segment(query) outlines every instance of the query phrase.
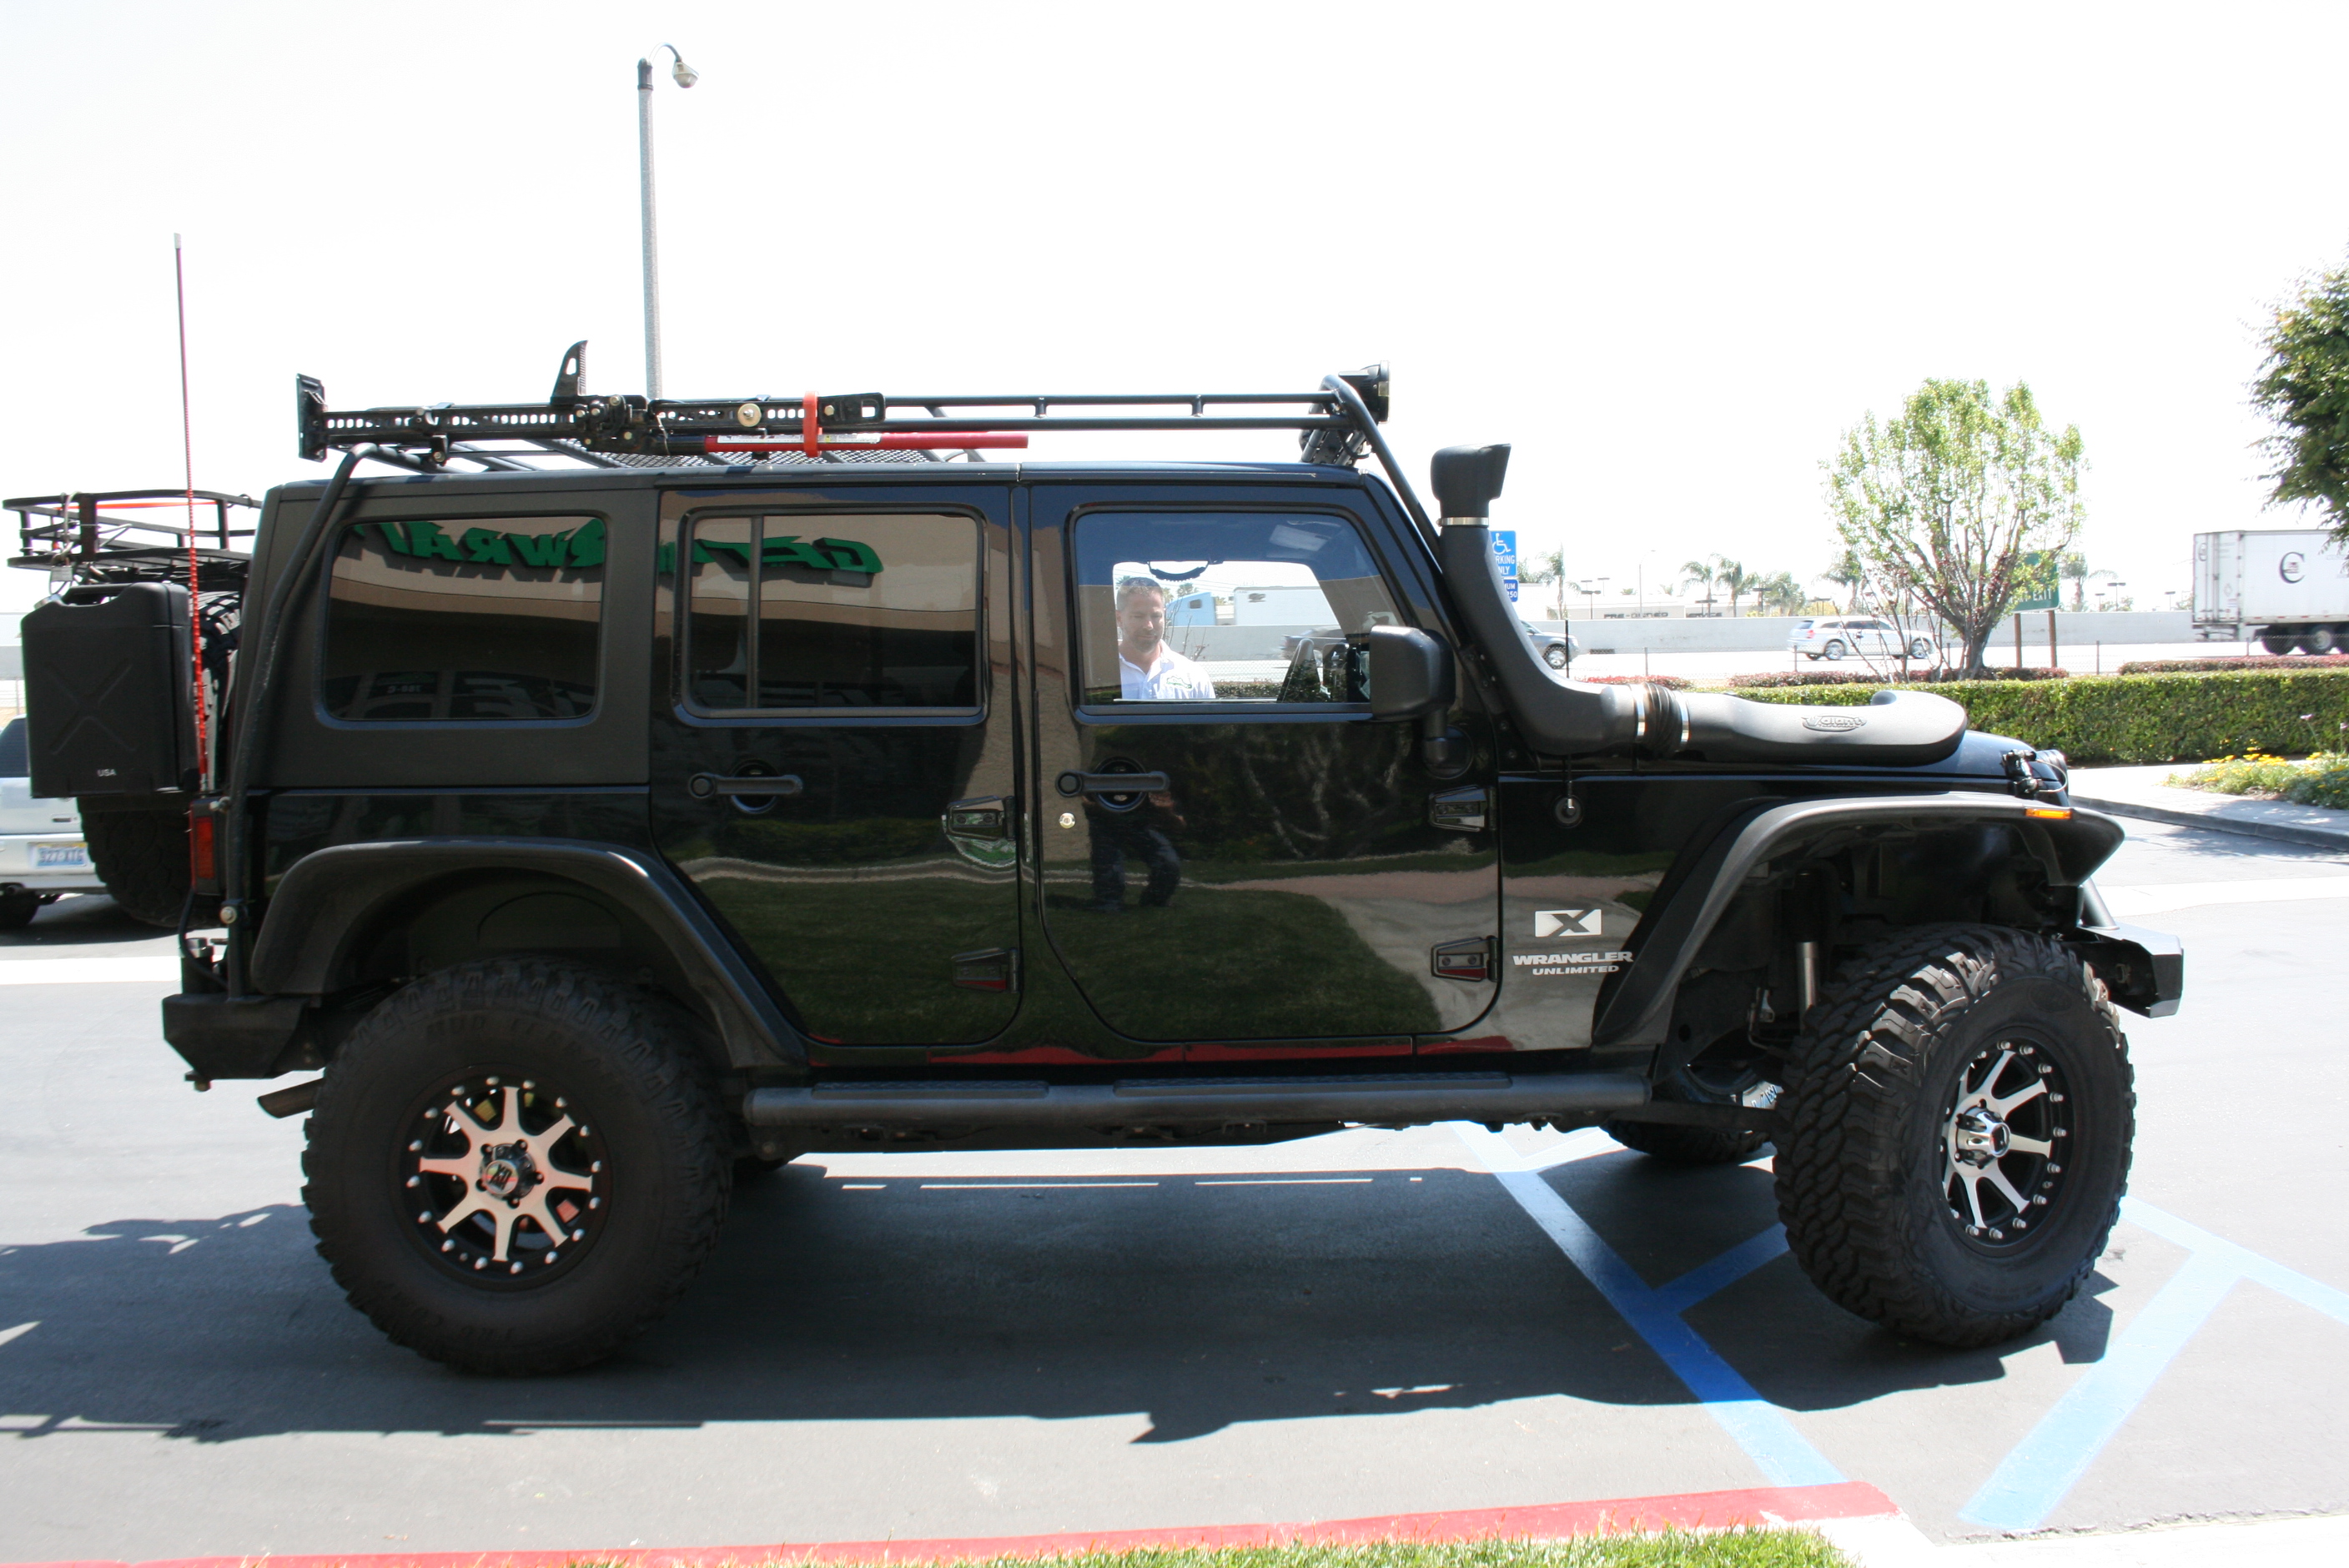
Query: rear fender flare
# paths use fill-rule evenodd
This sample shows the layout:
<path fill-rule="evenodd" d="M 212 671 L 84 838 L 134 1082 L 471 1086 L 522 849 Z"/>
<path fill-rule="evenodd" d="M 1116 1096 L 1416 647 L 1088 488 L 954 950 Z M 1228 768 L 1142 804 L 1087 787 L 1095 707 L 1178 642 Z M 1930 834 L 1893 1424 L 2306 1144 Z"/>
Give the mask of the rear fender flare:
<path fill-rule="evenodd" d="M 2120 825 L 2101 813 L 2074 809 L 2067 820 L 2029 816 L 2028 810 L 2047 809 L 2048 802 L 1972 791 L 1818 800 L 1759 804 L 1731 818 L 1690 863 L 1687 875 L 1671 879 L 1677 889 L 1636 933 L 1636 955 L 1605 1000 L 1592 1037 L 1595 1047 L 1654 1046 L 1664 1044 L 1677 992 L 1694 957 L 1750 878 L 1770 862 L 1839 830 L 1859 827 L 1942 829 L 1977 823 L 2011 826 L 2056 884 L 2078 885 L 2118 847 L 2125 836 Z"/>
<path fill-rule="evenodd" d="M 556 840 L 425 838 L 340 845 L 311 852 L 285 872 L 265 908 L 248 968 L 254 986 L 264 993 L 318 996 L 348 985 L 363 944 L 397 913 L 397 904 L 436 883 L 496 871 L 535 873 L 572 883 L 626 910 L 650 933 L 695 994 L 699 1009 L 716 1027 L 730 1066 L 806 1068 L 806 1042 L 719 923 L 657 856 L 626 846 Z"/>

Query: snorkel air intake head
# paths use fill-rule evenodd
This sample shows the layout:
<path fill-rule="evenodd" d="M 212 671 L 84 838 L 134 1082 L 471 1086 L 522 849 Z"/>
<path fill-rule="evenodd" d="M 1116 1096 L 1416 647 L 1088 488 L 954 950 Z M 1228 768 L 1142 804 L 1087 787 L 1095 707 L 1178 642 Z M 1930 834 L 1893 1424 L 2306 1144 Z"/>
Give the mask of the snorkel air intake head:
<path fill-rule="evenodd" d="M 1432 478 L 1443 522 L 1483 522 L 1489 517 L 1492 501 L 1501 494 L 1512 447 L 1505 443 L 1479 447 L 1455 446 L 1440 449 L 1432 459 Z"/>

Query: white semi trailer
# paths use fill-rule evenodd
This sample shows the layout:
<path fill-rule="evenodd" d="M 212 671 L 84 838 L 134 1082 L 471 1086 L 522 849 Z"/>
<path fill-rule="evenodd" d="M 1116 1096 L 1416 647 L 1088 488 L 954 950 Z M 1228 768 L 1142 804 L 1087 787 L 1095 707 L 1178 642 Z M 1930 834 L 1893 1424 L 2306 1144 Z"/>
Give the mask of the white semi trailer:
<path fill-rule="evenodd" d="M 2199 636 L 2232 640 L 2255 635 L 2270 654 L 2325 654 L 2349 647 L 2349 552 L 2324 530 L 2223 531 L 2195 535 L 2193 619 Z"/>

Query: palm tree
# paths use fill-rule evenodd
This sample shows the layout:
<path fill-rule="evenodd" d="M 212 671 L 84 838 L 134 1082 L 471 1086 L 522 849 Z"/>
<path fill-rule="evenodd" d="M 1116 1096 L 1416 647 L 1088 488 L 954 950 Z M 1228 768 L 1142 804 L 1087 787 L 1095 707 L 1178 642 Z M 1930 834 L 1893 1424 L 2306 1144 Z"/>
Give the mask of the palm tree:
<path fill-rule="evenodd" d="M 1833 583 L 1846 590 L 1847 597 L 1847 614 L 1857 614 L 1859 592 L 1866 583 L 1866 570 L 1856 552 L 1847 547 L 1831 567 L 1820 575 L 1820 580 Z"/>
<path fill-rule="evenodd" d="M 1731 616 L 1737 615 L 1739 600 L 1757 581 L 1756 574 L 1751 573 L 1740 562 L 1721 558 L 1715 572 L 1713 582 L 1729 592 L 1731 599 Z"/>
<path fill-rule="evenodd" d="M 2074 610 L 2085 609 L 2085 594 L 2086 583 L 2091 574 L 2083 552 L 2075 551 L 2059 552 L 2057 566 L 2059 580 L 2072 583 L 2074 594 Z"/>
<path fill-rule="evenodd" d="M 1686 562 L 1678 569 L 1682 580 L 1677 586 L 1677 591 L 1684 591 L 1691 586 L 1702 586 L 1707 591 L 1702 601 L 1709 609 L 1713 601 L 1711 590 L 1714 586 L 1716 570 L 1723 559 L 1714 554 L 1706 558 Z"/>
<path fill-rule="evenodd" d="M 1807 595 L 1803 585 L 1789 572 L 1782 572 L 1762 578 L 1750 585 L 1758 607 L 1764 610 L 1775 610 L 1783 614 L 1798 614 L 1807 601 Z"/>
<path fill-rule="evenodd" d="M 1556 584 L 1552 595 L 1556 613 L 1551 618 L 1563 620 L 1563 596 L 1566 585 L 1563 576 L 1563 549 L 1559 548 L 1522 559 L 1518 565 L 1519 583 L 1538 585 L 1546 583 Z"/>

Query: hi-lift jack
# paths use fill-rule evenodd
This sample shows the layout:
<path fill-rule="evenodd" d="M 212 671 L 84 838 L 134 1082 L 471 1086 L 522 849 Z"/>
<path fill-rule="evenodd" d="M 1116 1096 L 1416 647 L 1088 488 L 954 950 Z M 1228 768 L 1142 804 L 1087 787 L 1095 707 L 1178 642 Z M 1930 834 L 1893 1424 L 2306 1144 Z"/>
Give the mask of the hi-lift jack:
<path fill-rule="evenodd" d="M 1429 524 L 1379 429 L 1391 407 L 1385 366 L 1328 377 L 1311 392 L 1106 395 L 885 396 L 880 393 L 697 400 L 588 394 L 585 388 L 585 340 L 566 350 L 547 402 L 331 410 L 319 379 L 296 377 L 298 449 L 303 459 L 321 461 L 329 451 L 372 445 L 371 457 L 419 471 L 435 471 L 458 458 L 494 469 L 532 469 L 531 457 L 552 455 L 605 468 L 678 463 L 939 460 L 938 452 L 1024 449 L 1034 431 L 1296 430 L 1306 462 L 1350 467 L 1374 451 L 1423 531 Z M 1283 409 L 1277 413 L 1213 413 L 1217 408 Z"/>

